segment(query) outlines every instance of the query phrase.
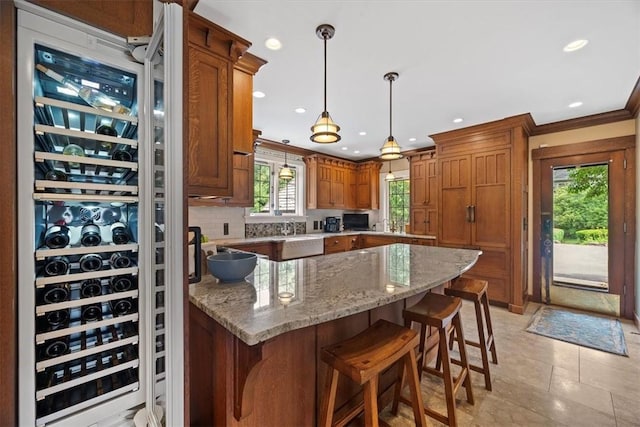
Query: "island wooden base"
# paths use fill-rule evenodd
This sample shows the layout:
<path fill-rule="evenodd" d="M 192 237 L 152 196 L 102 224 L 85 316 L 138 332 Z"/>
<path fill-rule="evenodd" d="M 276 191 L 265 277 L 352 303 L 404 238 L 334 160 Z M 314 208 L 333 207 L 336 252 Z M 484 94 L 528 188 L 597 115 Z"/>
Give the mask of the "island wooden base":
<path fill-rule="evenodd" d="M 190 376 L 190 422 L 192 426 L 315 426 L 322 396 L 327 366 L 320 361 L 320 351 L 322 347 L 352 337 L 381 318 L 403 325 L 402 310 L 418 302 L 424 293 L 385 306 L 332 321 L 289 332 L 253 346 L 248 346 L 192 304 L 190 304 L 190 336 L 189 340 Z M 344 414 L 360 404 L 360 388 L 341 377 L 339 383 L 336 405 Z M 397 373 L 396 367 L 392 367 L 382 375 L 380 383 L 381 406 L 390 400 L 391 387 Z M 429 341 L 434 344 L 438 338 L 437 333 L 430 333 Z M 444 285 L 430 291 L 442 293 Z M 435 358 L 435 349 L 428 356 L 429 360 Z"/>

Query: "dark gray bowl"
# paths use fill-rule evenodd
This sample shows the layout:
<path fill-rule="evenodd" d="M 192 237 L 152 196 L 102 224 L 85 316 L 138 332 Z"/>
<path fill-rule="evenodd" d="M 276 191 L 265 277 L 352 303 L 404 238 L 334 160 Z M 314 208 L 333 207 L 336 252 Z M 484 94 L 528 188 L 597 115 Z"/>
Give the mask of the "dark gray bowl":
<path fill-rule="evenodd" d="M 245 277 L 249 275 L 255 269 L 257 261 L 257 255 L 249 253 L 234 252 L 230 253 L 223 253 L 207 256 L 207 266 L 209 272 L 223 282 L 236 282 L 243 281 Z"/>

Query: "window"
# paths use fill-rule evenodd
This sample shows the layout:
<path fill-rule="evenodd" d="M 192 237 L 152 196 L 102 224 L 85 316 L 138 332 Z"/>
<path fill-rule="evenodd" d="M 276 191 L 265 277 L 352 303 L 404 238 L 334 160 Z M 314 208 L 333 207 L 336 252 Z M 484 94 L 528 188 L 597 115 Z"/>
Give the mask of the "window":
<path fill-rule="evenodd" d="M 398 179 L 388 182 L 388 192 L 389 198 L 388 209 L 389 207 L 388 214 L 389 226 L 392 231 L 404 231 L 404 226 L 410 222 L 409 213 L 410 204 L 409 183 L 409 179 Z"/>
<path fill-rule="evenodd" d="M 257 159 L 255 163 L 254 176 L 254 204 L 250 211 L 251 215 L 279 215 L 283 214 L 294 215 L 301 215 L 302 209 L 301 193 L 300 189 L 303 184 L 300 175 L 300 167 L 289 162 L 289 166 L 293 173 L 293 178 L 287 181 L 278 178 L 278 173 L 284 162 L 261 160 Z"/>

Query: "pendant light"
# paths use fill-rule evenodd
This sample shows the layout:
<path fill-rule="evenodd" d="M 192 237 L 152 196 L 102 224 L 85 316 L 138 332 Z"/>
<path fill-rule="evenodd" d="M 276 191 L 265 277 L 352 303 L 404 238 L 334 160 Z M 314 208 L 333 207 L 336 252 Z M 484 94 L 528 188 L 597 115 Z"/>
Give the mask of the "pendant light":
<path fill-rule="evenodd" d="M 392 83 L 399 77 L 398 73 L 394 72 L 390 72 L 384 75 L 384 80 L 389 81 L 390 88 L 389 105 L 389 127 L 390 129 L 389 136 L 385 142 L 380 150 L 381 152 L 380 158 L 384 160 L 393 160 L 402 158 L 403 156 L 400 151 L 401 151 L 400 147 L 397 143 L 392 135 Z"/>
<path fill-rule="evenodd" d="M 385 177 L 385 181 L 390 181 L 395 180 L 395 176 L 393 174 L 391 170 L 390 163 L 391 163 L 390 161 L 388 162 L 389 166 L 389 170 Z"/>
<path fill-rule="evenodd" d="M 313 126 L 311 128 L 312 134 L 310 138 L 313 142 L 324 144 L 338 142 L 341 138 L 337 132 L 341 129 L 332 119 L 327 109 L 327 40 L 332 38 L 335 33 L 335 28 L 328 24 L 322 24 L 316 28 L 316 33 L 318 37 L 324 40 L 324 109 Z"/>
<path fill-rule="evenodd" d="M 285 181 L 289 181 L 294 178 L 293 177 L 293 173 L 292 169 L 288 166 L 287 161 L 287 156 L 286 145 L 291 141 L 287 140 L 283 140 L 282 143 L 285 144 L 285 159 L 283 167 L 280 170 L 278 175 L 279 179 L 281 179 Z"/>

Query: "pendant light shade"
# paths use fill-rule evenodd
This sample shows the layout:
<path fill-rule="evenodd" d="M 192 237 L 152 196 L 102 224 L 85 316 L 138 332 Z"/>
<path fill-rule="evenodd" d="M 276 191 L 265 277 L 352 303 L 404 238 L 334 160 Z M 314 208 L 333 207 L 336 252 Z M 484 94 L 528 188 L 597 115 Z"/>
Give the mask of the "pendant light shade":
<path fill-rule="evenodd" d="M 311 128 L 312 134 L 310 138 L 313 142 L 325 144 L 338 142 L 342 138 L 338 134 L 340 128 L 333 120 L 327 110 L 327 40 L 332 38 L 335 33 L 335 28 L 328 24 L 322 24 L 316 28 L 316 33 L 318 37 L 324 40 L 324 109 L 318 118 L 316 122 Z"/>
<path fill-rule="evenodd" d="M 278 174 L 279 179 L 286 180 L 284 181 L 289 181 L 294 178 L 293 177 L 293 173 L 292 169 L 288 166 L 287 161 L 287 152 L 285 147 L 285 161 L 283 166 L 280 170 Z M 286 146 L 289 142 L 289 140 L 283 140 L 282 143 Z"/>
<path fill-rule="evenodd" d="M 393 160 L 402 158 L 401 149 L 395 139 L 392 135 L 392 83 L 399 77 L 398 73 L 394 72 L 390 72 L 384 75 L 384 80 L 389 81 L 390 86 L 389 107 L 389 126 L 390 130 L 389 135 L 385 142 L 380 150 L 381 151 L 380 158 L 384 160 Z"/>
<path fill-rule="evenodd" d="M 391 162 L 387 162 L 389 163 L 389 168 L 388 172 L 385 177 L 385 181 L 391 181 L 395 180 L 395 176 L 393 174 L 391 170 L 390 163 Z"/>

